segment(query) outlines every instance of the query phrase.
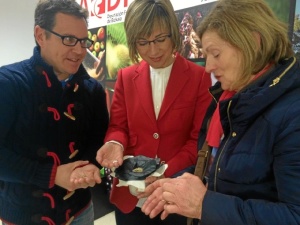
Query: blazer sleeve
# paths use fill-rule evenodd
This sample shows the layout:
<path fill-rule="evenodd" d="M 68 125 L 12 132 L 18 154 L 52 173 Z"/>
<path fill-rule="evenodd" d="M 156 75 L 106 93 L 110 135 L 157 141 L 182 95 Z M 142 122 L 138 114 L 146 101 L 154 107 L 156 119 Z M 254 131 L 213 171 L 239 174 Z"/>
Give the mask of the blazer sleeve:
<path fill-rule="evenodd" d="M 127 114 L 126 105 L 123 82 L 123 69 L 119 70 L 117 78 L 114 89 L 114 93 L 112 101 L 112 103 L 110 111 L 110 118 L 109 127 L 107 133 L 106 132 L 105 142 L 112 140 L 116 141 L 122 144 L 124 148 L 126 148 L 128 143 L 128 127 Z"/>

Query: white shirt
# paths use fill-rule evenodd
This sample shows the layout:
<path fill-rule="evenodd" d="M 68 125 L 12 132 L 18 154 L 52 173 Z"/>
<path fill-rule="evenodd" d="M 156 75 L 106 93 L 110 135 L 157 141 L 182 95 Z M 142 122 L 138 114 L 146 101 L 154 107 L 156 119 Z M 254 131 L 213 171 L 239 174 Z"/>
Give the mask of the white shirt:
<path fill-rule="evenodd" d="M 156 117 L 157 119 L 158 117 L 163 100 L 165 92 L 168 82 L 173 64 L 171 64 L 171 65 L 165 68 L 162 68 L 156 69 L 152 67 L 150 67 L 150 75 L 152 90 L 152 94 L 154 109 Z"/>
<path fill-rule="evenodd" d="M 171 64 L 171 65 L 165 68 L 156 69 L 151 67 L 150 68 L 150 75 L 152 90 L 152 94 L 154 109 L 156 117 L 157 118 L 159 114 L 161 106 L 164 96 L 166 88 L 170 75 L 173 64 Z M 116 141 L 112 140 L 105 143 L 113 143 L 118 144 L 124 149 L 123 145 Z"/>
<path fill-rule="evenodd" d="M 160 110 L 163 100 L 165 92 L 169 79 L 171 71 L 173 64 L 171 64 L 171 65 L 165 68 L 161 68 L 157 69 L 150 67 L 150 75 L 152 90 L 152 94 L 154 109 L 156 117 L 157 118 L 159 114 Z M 141 208 L 147 198 L 140 198 L 136 206 Z"/>

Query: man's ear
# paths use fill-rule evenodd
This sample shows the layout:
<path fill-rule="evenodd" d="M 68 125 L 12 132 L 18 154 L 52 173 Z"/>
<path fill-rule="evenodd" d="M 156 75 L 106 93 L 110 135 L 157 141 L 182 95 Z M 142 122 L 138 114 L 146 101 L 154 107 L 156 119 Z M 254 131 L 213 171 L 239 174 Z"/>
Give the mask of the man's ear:
<path fill-rule="evenodd" d="M 46 37 L 46 33 L 45 33 L 46 31 L 38 25 L 37 24 L 34 28 L 34 34 L 36 42 L 40 45 L 38 46 L 43 46 L 43 45 L 45 42 Z"/>

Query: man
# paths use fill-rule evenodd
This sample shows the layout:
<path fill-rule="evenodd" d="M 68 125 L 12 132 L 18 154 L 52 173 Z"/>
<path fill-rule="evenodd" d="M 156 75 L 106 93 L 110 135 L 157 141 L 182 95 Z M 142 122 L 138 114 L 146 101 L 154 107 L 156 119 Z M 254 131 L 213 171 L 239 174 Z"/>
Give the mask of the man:
<path fill-rule="evenodd" d="M 20 62 L 5 66 L 0 68 L 0 88 L 1 92 L 0 105 L 0 217 L 4 224 L 20 224 L 24 225 L 43 224 L 67 224 L 88 225 L 93 224 L 94 216 L 90 190 L 86 187 L 91 187 L 101 182 L 98 165 L 94 159 L 97 151 L 102 145 L 108 124 L 108 116 L 105 93 L 100 83 L 90 77 L 81 64 L 86 54 L 86 49 L 92 45 L 94 41 L 87 39 L 87 11 L 83 9 L 73 0 L 39 0 L 35 12 L 35 21 L 34 34 L 37 45 L 31 58 Z M 75 174 L 82 177 L 81 183 L 72 182 L 71 177 Z"/>

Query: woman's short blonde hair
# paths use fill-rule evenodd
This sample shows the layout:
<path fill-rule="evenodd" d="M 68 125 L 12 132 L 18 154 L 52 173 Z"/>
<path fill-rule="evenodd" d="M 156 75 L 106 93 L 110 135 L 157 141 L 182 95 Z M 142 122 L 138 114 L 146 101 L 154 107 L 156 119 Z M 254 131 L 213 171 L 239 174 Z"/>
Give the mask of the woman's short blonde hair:
<path fill-rule="evenodd" d="M 201 40 L 203 35 L 206 31 L 211 31 L 215 32 L 224 40 L 240 51 L 242 56 L 241 60 L 242 64 L 241 73 L 241 78 L 235 86 L 241 86 L 246 84 L 249 80 L 251 75 L 255 74 L 262 70 L 267 64 L 271 62 L 276 64 L 281 59 L 292 57 L 294 54 L 291 43 L 288 36 L 288 26 L 277 18 L 269 6 L 262 0 L 219 0 L 210 13 L 206 16 L 197 29 L 197 33 Z M 260 42 L 256 41 L 258 36 L 260 38 Z"/>
<path fill-rule="evenodd" d="M 127 10 L 124 23 L 125 30 L 127 39 L 127 43 L 129 48 L 129 56 L 134 63 L 139 63 L 139 55 L 136 46 L 136 42 L 139 38 L 144 37 L 149 37 L 153 31 L 153 27 L 158 24 L 162 30 L 167 30 L 171 35 L 171 39 L 173 46 L 174 51 L 178 50 L 180 43 L 179 29 L 178 22 L 177 18 L 170 0 L 134 0 L 130 5 Z"/>

